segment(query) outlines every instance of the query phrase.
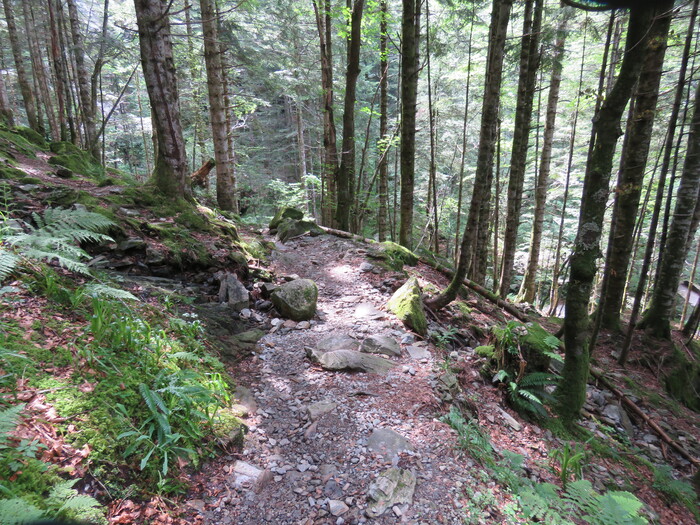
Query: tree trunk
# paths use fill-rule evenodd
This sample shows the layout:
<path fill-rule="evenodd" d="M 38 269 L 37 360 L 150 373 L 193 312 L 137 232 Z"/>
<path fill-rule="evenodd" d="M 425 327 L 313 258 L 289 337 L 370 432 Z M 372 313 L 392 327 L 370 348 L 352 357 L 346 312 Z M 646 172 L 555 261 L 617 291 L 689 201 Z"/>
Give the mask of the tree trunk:
<path fill-rule="evenodd" d="M 22 55 L 22 49 L 19 40 L 14 13 L 13 0 L 3 0 L 3 4 L 9 37 L 13 55 L 19 87 L 21 92 L 28 121 L 29 127 L 43 135 L 45 131 L 38 115 L 35 96 L 26 71 Z"/>
<path fill-rule="evenodd" d="M 388 15 L 388 7 L 387 0 L 380 0 L 380 115 L 378 152 L 380 156 L 378 169 L 379 173 L 379 206 L 377 220 L 378 239 L 381 243 L 386 240 L 388 200 L 388 161 L 386 153 L 388 146 L 388 93 L 388 72 L 389 72 L 387 51 L 388 29 L 387 19 Z"/>
<path fill-rule="evenodd" d="M 662 14 L 655 20 L 648 37 L 646 54 L 636 90 L 633 112 L 626 136 L 626 145 L 615 193 L 615 221 L 611 228 L 609 247 L 610 256 L 606 264 L 603 281 L 606 285 L 602 296 L 601 327 L 611 329 L 620 329 L 620 311 L 623 299 L 623 293 L 633 245 L 633 235 L 647 163 L 655 115 L 671 17 L 671 11 Z"/>
<path fill-rule="evenodd" d="M 621 134 L 620 121 L 638 77 L 645 49 L 645 40 L 653 14 L 645 9 L 633 9 L 630 16 L 625 53 L 618 78 L 594 119 L 594 143 L 587 164 L 580 210 L 578 231 L 572 256 L 564 325 L 565 347 L 565 362 L 561 381 L 557 391 L 559 415 L 567 425 L 578 418 L 585 399 L 589 365 L 588 327 L 589 321 L 588 309 L 596 270 L 596 261 L 600 254 L 599 245 L 609 190 L 609 183 L 616 143 Z M 668 8 L 665 1 L 663 7 Z"/>
<path fill-rule="evenodd" d="M 333 222 L 333 209 L 336 198 L 336 177 L 338 166 L 337 141 L 334 117 L 333 72 L 331 29 L 331 0 L 322 0 L 321 10 L 316 0 L 312 0 L 313 4 L 320 46 L 321 76 L 323 95 L 323 123 L 324 163 L 323 176 L 324 200 L 322 206 L 322 223 L 330 226 Z"/>
<path fill-rule="evenodd" d="M 527 159 L 529 137 L 537 71 L 539 64 L 539 40 L 543 7 L 543 0 L 526 0 L 520 58 L 520 65 L 513 139 L 510 163 L 510 176 L 508 186 L 508 196 L 502 262 L 502 271 L 500 276 L 499 295 L 505 299 L 510 292 L 514 262 L 518 239 L 518 230 L 521 219 L 522 197 Z"/>
<path fill-rule="evenodd" d="M 419 70 L 420 0 L 403 0 L 402 25 L 401 72 L 401 131 L 400 164 L 401 178 L 399 243 L 408 248 L 412 248 L 415 154 L 415 136 L 417 93 Z"/>
<path fill-rule="evenodd" d="M 561 18 L 557 30 L 552 59 L 553 63 L 546 111 L 540 170 L 538 175 L 535 193 L 535 201 L 533 223 L 529 247 L 528 261 L 517 300 L 519 302 L 533 303 L 535 299 L 536 283 L 546 203 L 552 154 L 552 148 L 563 66 L 564 47 L 567 34 L 566 28 L 570 14 L 568 11 L 561 13 Z"/>
<path fill-rule="evenodd" d="M 468 270 L 468 266 L 473 257 L 475 244 L 480 232 L 480 228 L 488 228 L 488 224 L 479 222 L 483 214 L 482 206 L 488 206 L 493 168 L 493 161 L 497 131 L 497 125 L 505 41 L 512 0 L 494 0 L 492 10 L 487 67 L 483 99 L 480 137 L 474 185 L 466 227 L 461 243 L 459 261 L 453 278 L 447 288 L 438 295 L 425 302 L 433 309 L 442 309 L 455 299 Z"/>
<path fill-rule="evenodd" d="M 0 122 L 10 127 L 15 127 L 14 114 L 8 96 L 4 77 L 3 73 L 0 73 Z"/>
<path fill-rule="evenodd" d="M 681 180 L 678 189 L 673 217 L 667 239 L 667 244 L 660 265 L 659 277 L 656 283 L 649 308 L 641 324 L 656 337 L 670 338 L 670 323 L 674 313 L 674 302 L 689 245 L 688 240 L 690 236 L 693 219 L 700 192 L 700 83 L 695 93 L 694 110 Z"/>
<path fill-rule="evenodd" d="M 92 91 L 86 63 L 83 39 L 83 30 L 81 29 L 75 0 L 67 0 L 72 39 L 73 43 L 72 47 L 77 70 L 77 74 L 78 88 L 80 100 L 80 113 L 82 116 L 85 133 L 85 145 L 91 148 L 90 152 L 95 159 L 99 160 L 101 156 L 99 146 L 97 139 L 95 119 L 96 117 L 96 101 L 91 95 Z M 145 3 L 140 0 L 135 0 L 136 3 Z M 155 0 L 150 1 L 155 4 Z"/>
<path fill-rule="evenodd" d="M 350 211 L 354 198 L 355 158 L 355 108 L 357 80 L 360 70 L 361 25 L 364 0 L 356 0 L 351 4 L 352 0 L 347 0 L 347 6 L 351 13 L 347 44 L 347 63 L 343 121 L 343 135 L 340 166 L 338 172 L 337 182 L 336 219 L 337 228 L 346 231 L 350 231 Z"/>
<path fill-rule="evenodd" d="M 210 121 L 216 165 L 216 186 L 217 204 L 223 210 L 238 213 L 236 194 L 236 183 L 233 170 L 232 155 L 229 149 L 223 78 L 222 52 L 218 37 L 218 21 L 212 0 L 200 0 L 204 46 L 204 54 L 206 67 Z"/>
<path fill-rule="evenodd" d="M 187 198 L 191 197 L 185 146 L 180 118 L 176 73 L 173 57 L 168 10 L 169 4 L 164 0 L 134 0 L 138 27 L 142 68 L 152 110 L 154 127 L 157 137 L 157 147 L 155 167 L 152 176 L 156 188 L 161 192 L 172 197 Z"/>

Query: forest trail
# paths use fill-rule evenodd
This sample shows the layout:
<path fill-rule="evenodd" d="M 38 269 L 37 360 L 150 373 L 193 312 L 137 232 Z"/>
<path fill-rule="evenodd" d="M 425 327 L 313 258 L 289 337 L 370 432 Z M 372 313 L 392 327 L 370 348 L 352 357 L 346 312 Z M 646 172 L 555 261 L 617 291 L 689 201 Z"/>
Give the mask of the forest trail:
<path fill-rule="evenodd" d="M 328 337 L 348 335 L 361 341 L 371 335 L 388 335 L 398 343 L 415 339 L 384 307 L 392 292 L 377 289 L 383 278 L 367 270 L 365 251 L 353 242 L 327 236 L 298 238 L 284 245 L 278 243 L 270 264 L 277 275 L 295 274 L 315 281 L 319 288 L 317 318 L 308 329 L 283 327 L 260 340 L 258 355 L 237 365 L 233 373 L 237 384 L 245 388 L 244 402 L 251 411 L 245 422 L 250 427 L 240 457 L 227 456 L 205 469 L 201 476 L 209 493 L 221 493 L 220 506 L 204 513 L 206 523 L 270 524 L 415 523 L 460 523 L 463 519 L 461 486 L 470 482 L 470 473 L 455 460 L 455 434 L 447 425 L 436 420 L 439 401 L 432 388 L 439 366 L 431 344 L 417 340 L 411 350 L 419 359 L 411 358 L 404 343 L 400 358 L 394 358 L 396 366 L 387 375 L 325 371 L 306 358 L 305 349 Z M 412 503 L 392 505 L 379 518 L 366 517 L 369 486 L 382 473 L 393 466 L 410 471 L 417 478 Z M 203 510 L 203 501 L 196 500 L 189 503 Z"/>

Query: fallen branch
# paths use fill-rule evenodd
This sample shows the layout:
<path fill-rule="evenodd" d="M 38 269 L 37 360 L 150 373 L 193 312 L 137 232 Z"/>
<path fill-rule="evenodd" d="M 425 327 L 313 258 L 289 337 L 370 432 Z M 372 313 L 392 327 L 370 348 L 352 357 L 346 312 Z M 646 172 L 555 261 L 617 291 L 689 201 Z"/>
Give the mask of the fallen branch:
<path fill-rule="evenodd" d="M 622 392 L 614 386 L 606 379 L 603 371 L 591 366 L 590 371 L 591 375 L 597 379 L 604 386 L 616 395 L 625 406 L 629 408 L 654 430 L 660 438 L 696 467 L 700 469 L 700 461 L 683 448 L 679 443 L 672 438 L 653 420 L 646 414 Z"/>

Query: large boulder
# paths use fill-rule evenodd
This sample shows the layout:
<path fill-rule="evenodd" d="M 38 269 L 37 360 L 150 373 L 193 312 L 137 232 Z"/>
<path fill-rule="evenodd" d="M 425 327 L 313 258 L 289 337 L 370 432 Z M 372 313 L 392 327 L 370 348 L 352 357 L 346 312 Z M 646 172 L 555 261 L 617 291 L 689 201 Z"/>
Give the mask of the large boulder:
<path fill-rule="evenodd" d="M 309 320 L 315 315 L 318 295 L 318 289 L 314 281 L 307 279 L 298 279 L 293 281 L 283 284 L 272 292 L 270 299 L 281 315 L 295 321 L 300 321 Z"/>
<path fill-rule="evenodd" d="M 421 290 L 416 277 L 411 277 L 408 281 L 397 290 L 390 299 L 387 304 L 388 309 L 402 321 L 405 325 L 421 335 L 427 335 L 427 321 L 421 296 Z"/>
<path fill-rule="evenodd" d="M 384 335 L 375 335 L 367 338 L 363 341 L 360 349 L 362 352 L 376 354 L 382 354 L 390 356 L 401 356 L 401 349 L 399 345 L 392 337 Z"/>
<path fill-rule="evenodd" d="M 372 245 L 368 255 L 373 258 L 385 261 L 386 265 L 395 270 L 401 270 L 404 265 L 414 266 L 418 264 L 419 258 L 410 250 L 400 245 L 390 241 L 385 241 L 376 245 Z"/>
<path fill-rule="evenodd" d="M 294 208 L 290 207 L 283 207 L 278 210 L 273 218 L 269 224 L 269 229 L 273 230 L 277 229 L 280 224 L 286 219 L 297 220 L 303 219 L 303 212 Z"/>
<path fill-rule="evenodd" d="M 222 273 L 217 275 L 220 280 L 219 297 L 219 303 L 228 303 L 235 311 L 240 311 L 250 306 L 249 297 L 249 293 L 245 286 L 240 282 L 234 273 Z"/>
<path fill-rule="evenodd" d="M 322 229 L 313 221 L 309 220 L 296 220 L 286 219 L 277 225 L 277 239 L 284 243 L 288 240 L 308 232 L 313 236 L 317 236 L 324 233 Z"/>

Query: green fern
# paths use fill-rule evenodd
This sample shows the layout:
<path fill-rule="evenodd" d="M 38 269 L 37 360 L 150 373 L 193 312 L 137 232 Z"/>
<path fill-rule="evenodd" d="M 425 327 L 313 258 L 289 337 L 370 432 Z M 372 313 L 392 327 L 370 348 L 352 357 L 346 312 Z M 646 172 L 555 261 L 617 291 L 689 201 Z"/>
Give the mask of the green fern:
<path fill-rule="evenodd" d="M 45 517 L 45 512 L 32 504 L 21 498 L 13 498 L 9 499 L 0 500 L 0 522 L 4 525 L 21 525 L 31 523 Z"/>
<path fill-rule="evenodd" d="M 13 431 L 17 426 L 19 420 L 19 416 L 25 405 L 17 405 L 11 406 L 3 410 L 0 410 L 0 450 L 7 447 L 9 433 Z"/>
<path fill-rule="evenodd" d="M 112 238 L 100 232 L 114 225 L 112 221 L 101 214 L 79 210 L 70 210 L 47 208 L 42 215 L 32 214 L 34 225 L 23 220 L 24 231 L 13 230 L 4 239 L 6 247 L 0 250 L 0 279 L 7 277 L 16 267 L 22 258 L 40 260 L 55 261 L 61 266 L 73 272 L 85 274 L 89 273 L 89 267 L 82 261 L 90 256 L 78 245 L 83 242 L 110 242 Z"/>
<path fill-rule="evenodd" d="M 84 286 L 84 291 L 86 295 L 93 297 L 98 297 L 115 299 L 126 300 L 138 300 L 135 296 L 128 291 L 97 283 L 89 283 Z"/>

